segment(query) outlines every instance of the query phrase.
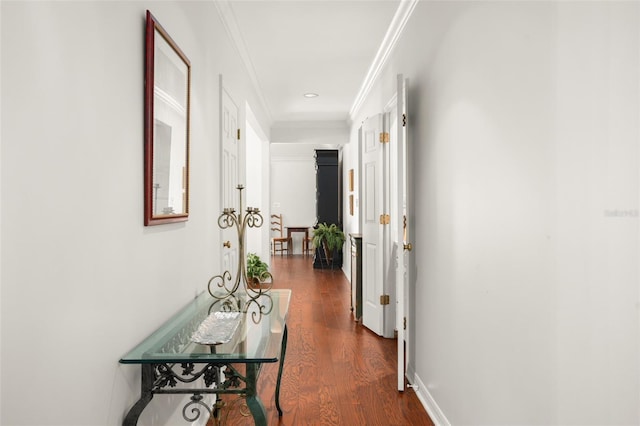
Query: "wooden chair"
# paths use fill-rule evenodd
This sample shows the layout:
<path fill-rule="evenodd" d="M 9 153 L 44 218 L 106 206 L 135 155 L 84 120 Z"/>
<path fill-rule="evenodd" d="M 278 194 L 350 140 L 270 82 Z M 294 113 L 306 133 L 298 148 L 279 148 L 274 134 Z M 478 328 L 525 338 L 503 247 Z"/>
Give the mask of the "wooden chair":
<path fill-rule="evenodd" d="M 312 253 L 314 248 L 313 245 L 313 234 L 314 228 L 310 228 L 309 231 L 309 235 L 306 240 L 306 242 L 303 238 L 303 251 L 305 255 L 313 254 Z"/>
<path fill-rule="evenodd" d="M 275 256 L 279 251 L 281 255 L 286 251 L 288 255 L 291 246 L 291 242 L 289 238 L 283 234 L 283 224 L 282 215 L 271 214 L 271 231 L 276 234 L 276 235 L 271 238 L 272 246 L 272 252 Z"/>

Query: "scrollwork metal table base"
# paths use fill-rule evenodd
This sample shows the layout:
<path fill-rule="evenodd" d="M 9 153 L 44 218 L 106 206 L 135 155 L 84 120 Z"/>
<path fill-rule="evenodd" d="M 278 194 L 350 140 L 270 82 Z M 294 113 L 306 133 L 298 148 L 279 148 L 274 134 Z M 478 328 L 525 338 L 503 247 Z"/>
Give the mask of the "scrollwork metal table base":
<path fill-rule="evenodd" d="M 143 411 L 155 395 L 166 394 L 192 394 L 190 400 L 183 408 L 183 416 L 186 421 L 193 422 L 199 419 L 203 409 L 210 416 L 215 414 L 216 407 L 209 408 L 203 401 L 203 395 L 208 394 L 224 395 L 235 394 L 246 398 L 246 404 L 253 418 L 256 425 L 267 426 L 267 418 L 265 408 L 257 393 L 257 381 L 262 364 L 253 362 L 243 363 L 246 367 L 246 372 L 244 376 L 231 364 L 221 361 L 204 364 L 190 363 L 149 363 L 141 364 L 141 397 L 130 410 L 123 421 L 124 426 L 135 426 Z M 287 329 L 285 324 L 282 338 L 281 351 L 275 393 L 275 403 L 279 416 L 283 415 L 279 398 L 280 388 L 287 343 Z M 205 388 L 176 388 L 178 383 L 192 383 L 201 378 L 205 381 Z M 240 387 L 243 381 L 245 385 L 244 389 Z M 221 373 L 224 368 L 224 381 Z M 179 368 L 182 372 L 175 372 Z"/>

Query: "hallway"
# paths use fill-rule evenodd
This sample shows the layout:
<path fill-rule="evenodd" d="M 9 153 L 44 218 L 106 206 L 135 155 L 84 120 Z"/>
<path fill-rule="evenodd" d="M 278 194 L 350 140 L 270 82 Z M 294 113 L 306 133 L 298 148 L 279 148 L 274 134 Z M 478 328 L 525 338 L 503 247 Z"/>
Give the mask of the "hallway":
<path fill-rule="evenodd" d="M 349 299 L 349 283 L 342 271 L 313 270 L 311 257 L 293 256 L 276 256 L 271 258 L 274 288 L 291 288 L 293 293 L 288 320 L 289 337 L 281 390 L 281 404 L 285 415 L 279 421 L 274 402 L 274 393 L 277 364 L 268 364 L 263 367 L 259 384 L 259 393 L 267 411 L 269 425 L 433 425 L 413 390 L 408 389 L 402 394 L 396 391 L 396 341 L 379 337 L 352 320 Z M 253 420 L 237 415 L 237 408 L 234 413 L 240 418 L 228 419 L 229 425 L 251 425 Z"/>

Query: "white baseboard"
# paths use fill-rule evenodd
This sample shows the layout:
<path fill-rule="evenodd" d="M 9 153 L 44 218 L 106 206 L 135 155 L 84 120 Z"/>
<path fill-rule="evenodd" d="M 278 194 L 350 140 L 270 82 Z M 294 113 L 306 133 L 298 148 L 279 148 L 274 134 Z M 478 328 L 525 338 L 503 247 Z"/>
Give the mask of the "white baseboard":
<path fill-rule="evenodd" d="M 415 372 L 411 371 L 411 374 L 407 374 L 407 378 L 413 379 L 412 383 L 415 391 L 419 399 L 425 408 L 431 419 L 436 426 L 452 426 L 438 405 L 433 397 L 429 392 L 426 386 Z"/>

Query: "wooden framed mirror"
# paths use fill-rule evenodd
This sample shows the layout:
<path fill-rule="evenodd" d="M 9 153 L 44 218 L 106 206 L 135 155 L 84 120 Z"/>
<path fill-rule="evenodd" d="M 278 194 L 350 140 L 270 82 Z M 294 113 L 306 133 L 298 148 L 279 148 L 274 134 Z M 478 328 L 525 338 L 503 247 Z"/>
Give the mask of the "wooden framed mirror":
<path fill-rule="evenodd" d="M 191 66 L 189 60 L 149 11 L 146 13 L 145 56 L 144 167 L 144 226 L 185 221 L 189 218 L 189 159 L 190 119 L 190 88 Z"/>

